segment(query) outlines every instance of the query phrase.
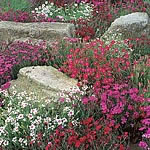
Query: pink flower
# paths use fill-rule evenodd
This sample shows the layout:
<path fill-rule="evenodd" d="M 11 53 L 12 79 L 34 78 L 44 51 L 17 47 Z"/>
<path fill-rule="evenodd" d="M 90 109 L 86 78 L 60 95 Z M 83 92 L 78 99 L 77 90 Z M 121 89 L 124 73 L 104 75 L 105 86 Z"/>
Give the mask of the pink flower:
<path fill-rule="evenodd" d="M 146 125 L 150 125 L 150 118 L 142 120 L 142 123 Z"/>
<path fill-rule="evenodd" d="M 103 2 L 99 2 L 98 0 L 94 0 L 92 1 L 94 5 L 98 6 L 99 5 L 103 5 L 105 3 Z"/>
<path fill-rule="evenodd" d="M 131 88 L 129 91 L 130 94 L 136 94 L 140 91 L 136 88 Z"/>
<path fill-rule="evenodd" d="M 61 97 L 59 100 L 59 101 L 63 103 L 65 100 L 66 99 Z"/>
<path fill-rule="evenodd" d="M 82 99 L 82 103 L 85 104 L 87 104 L 89 100 L 87 97 L 83 97 Z"/>
<path fill-rule="evenodd" d="M 139 146 L 145 149 L 147 149 L 148 146 L 146 142 L 140 141 Z"/>
<path fill-rule="evenodd" d="M 80 0 L 76 0 L 77 3 L 80 3 L 82 1 Z"/>
<path fill-rule="evenodd" d="M 136 1 L 132 0 L 131 1 L 131 3 L 134 3 Z"/>
<path fill-rule="evenodd" d="M 97 101 L 97 98 L 94 96 L 90 96 L 89 99 L 89 101 Z"/>
<path fill-rule="evenodd" d="M 11 82 L 9 82 L 5 83 L 3 86 L 2 84 L 1 90 L 5 90 L 9 88 L 11 84 L 9 83 Z"/>
<path fill-rule="evenodd" d="M 127 119 L 124 117 L 121 118 L 121 123 L 124 124 L 127 122 Z"/>

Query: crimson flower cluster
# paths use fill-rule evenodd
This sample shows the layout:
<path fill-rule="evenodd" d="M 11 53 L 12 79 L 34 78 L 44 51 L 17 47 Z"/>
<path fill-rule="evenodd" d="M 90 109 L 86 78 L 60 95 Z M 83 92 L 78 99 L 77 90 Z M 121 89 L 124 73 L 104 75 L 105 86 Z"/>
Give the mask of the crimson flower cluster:
<path fill-rule="evenodd" d="M 73 78 L 77 78 L 78 80 L 83 82 L 85 84 L 92 84 L 94 88 L 98 93 L 98 89 L 103 85 L 105 85 L 113 83 L 117 80 L 118 82 L 122 80 L 123 78 L 122 72 L 127 72 L 127 74 L 130 68 L 130 64 L 128 52 L 124 49 L 122 49 L 121 54 L 120 56 L 115 56 L 116 52 L 120 52 L 116 48 L 112 53 L 112 48 L 114 44 L 115 46 L 115 41 L 113 41 L 108 45 L 104 45 L 103 41 L 97 40 L 93 41 L 88 44 L 87 44 L 82 48 L 70 49 L 70 54 L 67 55 L 67 59 L 64 63 L 60 70 L 64 72 Z"/>

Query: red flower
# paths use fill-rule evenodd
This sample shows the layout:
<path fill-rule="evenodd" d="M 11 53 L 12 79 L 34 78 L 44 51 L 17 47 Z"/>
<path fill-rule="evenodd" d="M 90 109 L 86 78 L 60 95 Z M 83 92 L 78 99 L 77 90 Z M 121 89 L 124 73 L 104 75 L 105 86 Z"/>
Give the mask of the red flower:
<path fill-rule="evenodd" d="M 83 125 L 88 125 L 93 121 L 93 117 L 90 117 L 84 120 L 83 121 Z"/>
<path fill-rule="evenodd" d="M 48 144 L 45 148 L 45 150 L 49 150 L 49 147 L 50 149 L 52 145 L 53 144 L 49 143 Z"/>
<path fill-rule="evenodd" d="M 103 127 L 101 125 L 97 125 L 96 128 L 97 131 L 101 129 Z"/>
<path fill-rule="evenodd" d="M 30 145 L 32 145 L 34 142 L 35 141 L 30 141 Z"/>
<path fill-rule="evenodd" d="M 60 143 L 60 140 L 59 139 L 55 139 L 55 143 L 58 144 Z"/>
<path fill-rule="evenodd" d="M 38 137 L 38 140 L 41 140 L 43 135 L 42 133 L 38 133 L 37 137 L 38 135 L 37 139 Z"/>
<path fill-rule="evenodd" d="M 79 139 L 81 143 L 84 143 L 86 140 L 86 136 L 84 136 Z"/>
<path fill-rule="evenodd" d="M 39 148 L 42 144 L 42 142 L 38 142 L 38 143 Z"/>
<path fill-rule="evenodd" d="M 109 133 L 112 129 L 108 127 L 105 127 L 104 132 L 104 134 L 109 134 Z"/>
<path fill-rule="evenodd" d="M 86 42 L 89 41 L 90 37 L 91 36 L 86 36 L 82 39 Z"/>
<path fill-rule="evenodd" d="M 120 124 L 116 124 L 118 125 L 115 125 L 115 129 L 118 129 L 120 126 Z"/>
<path fill-rule="evenodd" d="M 79 148 L 81 144 L 80 140 L 77 140 L 75 143 L 75 147 L 78 148 Z"/>
<path fill-rule="evenodd" d="M 68 137 L 68 144 L 70 145 L 75 144 L 75 143 L 77 140 L 77 136 L 72 136 Z"/>
<path fill-rule="evenodd" d="M 124 144 L 120 144 L 120 150 L 125 150 L 124 146 L 122 145 Z"/>

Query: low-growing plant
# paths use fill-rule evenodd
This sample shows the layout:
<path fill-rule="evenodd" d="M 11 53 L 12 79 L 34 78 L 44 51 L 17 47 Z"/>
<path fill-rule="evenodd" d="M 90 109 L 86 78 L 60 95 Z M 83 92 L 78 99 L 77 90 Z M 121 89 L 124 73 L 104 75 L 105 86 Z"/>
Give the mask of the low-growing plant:
<path fill-rule="evenodd" d="M 100 91 L 98 95 L 92 92 L 87 95 L 86 89 L 89 87 L 83 86 L 82 89 L 83 94 L 79 94 L 79 92 L 69 94 L 69 96 L 74 103 L 75 110 L 78 110 L 78 121 L 75 125 L 70 122 L 65 128 L 58 127 L 55 131 L 53 135 L 52 133 L 47 146 L 46 145 L 47 150 L 56 149 L 60 149 L 58 148 L 65 149 L 93 149 L 97 150 L 102 149 L 106 150 L 110 149 L 119 150 L 117 149 L 123 150 L 131 147 L 130 146 L 129 143 L 137 143 L 142 139 L 142 135 L 146 135 L 145 132 L 149 133 L 149 127 L 144 125 L 144 130 L 143 127 L 143 122 L 149 118 L 148 107 L 149 99 L 141 96 L 137 88 L 133 88 L 129 85 L 125 83 L 123 84 L 118 84 L 116 83 L 112 85 L 103 86 Z M 68 100 L 61 96 L 62 103 Z M 139 145 L 143 148 L 142 140 Z M 149 145 L 145 143 L 147 149 Z M 149 125 L 148 121 L 146 125 Z M 147 105 L 144 104 L 147 103 Z M 147 138 L 148 141 L 148 135 Z"/>
<path fill-rule="evenodd" d="M 7 44 L 6 42 L 1 43 L 0 48 L 0 86 L 5 83 L 9 81 L 17 78 L 17 75 L 20 69 L 24 67 L 30 66 L 34 66 L 41 65 L 39 66 L 46 65 L 50 65 L 58 69 L 61 67 L 66 60 L 68 55 L 71 48 L 80 47 L 81 47 L 80 40 L 75 38 L 66 38 L 61 41 L 57 41 L 50 44 L 52 45 L 47 44 L 44 42 L 42 42 L 38 44 L 34 44 L 30 41 L 23 42 L 17 41 L 19 42 L 12 42 L 11 44 Z"/>
<path fill-rule="evenodd" d="M 139 58 L 144 57 L 150 55 L 150 45 L 149 47 L 150 43 L 150 37 L 143 36 L 141 37 L 133 38 L 125 40 L 125 41 L 133 50 L 130 56 L 131 57 L 131 61 L 134 62 L 135 60 L 138 61 L 138 59 L 141 59 Z"/>
<path fill-rule="evenodd" d="M 117 18 L 123 15 L 126 15 L 133 12 L 147 12 L 149 15 L 150 9 L 150 5 L 143 2 L 143 0 L 133 1 L 126 0 L 122 1 L 119 1 L 113 4 L 110 3 L 110 1 L 94 1 L 96 0 L 92 1 L 93 5 L 91 5 L 93 8 L 92 14 L 89 20 L 85 19 L 84 21 L 84 24 L 82 24 L 83 20 L 82 22 L 78 21 L 76 21 L 77 27 L 77 36 L 82 38 L 90 34 L 91 30 L 93 32 L 94 30 L 94 36 L 93 34 L 92 38 L 98 37 L 100 38 L 110 26 L 113 21 Z M 86 30 L 84 31 L 85 26 L 90 27 L 91 29 L 90 31 Z"/>
<path fill-rule="evenodd" d="M 30 7 L 31 6 L 29 1 L 27 0 L 20 0 L 18 4 L 18 0 L 1 0 L 0 3 L 0 8 L 2 8 L 2 10 L 8 12 L 6 11 L 12 10 L 17 11 L 15 10 L 29 11 L 31 10 Z"/>
<path fill-rule="evenodd" d="M 25 92 L 21 93 L 17 93 L 14 91 L 12 97 L 5 92 L 1 92 L 1 96 L 4 100 L 3 105 L 4 103 L 3 109 L 1 106 L 0 130 L 1 138 L 0 142 L 3 149 L 12 149 L 16 148 L 21 149 L 23 148 L 28 149 L 44 149 L 48 150 L 57 149 L 90 149 L 103 149 L 105 150 L 113 148 L 116 150 L 121 149 L 121 150 L 129 148 L 129 143 L 138 143 L 142 138 L 142 136 L 149 132 L 146 120 L 149 119 L 149 112 L 148 107 L 149 99 L 141 96 L 137 88 L 132 88 L 127 83 L 119 84 L 116 83 L 111 85 L 103 86 L 99 94 L 95 93 L 91 85 L 91 92 L 87 94 L 87 86 L 83 86 L 79 88 L 75 87 L 74 86 L 70 92 L 63 92 L 59 94 L 60 98 L 53 101 L 50 99 L 43 98 L 42 101 L 38 101 L 38 97 L 32 93 L 28 96 Z"/>
<path fill-rule="evenodd" d="M 40 7 L 36 8 L 35 14 L 19 11 L 13 11 L 5 12 L 1 11 L 0 20 L 10 20 L 20 22 L 55 21 L 47 16 L 52 17 L 57 20 L 71 22 L 70 19 L 74 19 L 73 23 L 76 24 L 76 35 L 84 39 L 72 38 L 67 38 L 60 42 L 53 42 L 49 48 L 45 43 L 35 44 L 28 42 L 11 43 L 10 45 L 1 44 L 0 49 L 0 85 L 3 92 L 0 92 L 0 149 L 36 149 L 55 150 L 59 149 L 63 150 L 76 149 L 82 150 L 86 149 L 99 150 L 122 150 L 129 149 L 131 143 L 139 143 L 139 146 L 146 150 L 150 149 L 149 141 L 150 135 L 150 94 L 150 76 L 149 39 L 141 37 L 134 39 L 130 39 L 124 40 L 129 48 L 120 48 L 114 40 L 107 45 L 99 39 L 89 42 L 91 38 L 98 37 L 102 35 L 108 28 L 113 20 L 121 15 L 127 14 L 131 12 L 141 11 L 149 13 L 149 5 L 141 0 L 136 1 L 132 0 L 117 1 L 112 4 L 112 1 L 104 1 L 94 0 L 83 3 L 79 1 L 74 2 L 51 0 L 50 3 L 46 2 Z M 78 79 L 78 84 L 79 88 L 74 88 L 69 92 L 65 91 L 59 94 L 59 99 L 49 99 L 43 98 L 40 102 L 34 94 L 28 95 L 25 92 L 21 93 L 12 92 L 11 94 L 3 91 L 11 85 L 8 81 L 17 78 L 17 74 L 20 68 L 32 65 L 51 65 L 73 78 Z M 89 19 L 84 19 L 86 16 L 84 11 L 78 11 L 81 6 L 81 10 L 86 8 L 92 10 L 92 14 Z M 60 17 L 58 13 L 50 15 L 49 6 L 55 11 L 55 7 L 61 12 Z M 53 1 L 55 5 L 47 5 L 52 3 Z M 37 13 L 41 14 L 39 17 Z"/>
<path fill-rule="evenodd" d="M 8 46 L 6 43 L 2 43 L 1 48 L 3 49 L 1 50 L 0 51 L 0 76 L 0 85 L 1 85 L 15 78 L 16 80 L 19 69 L 20 69 L 26 66 L 37 65 L 46 65 L 46 64 L 48 61 L 49 60 L 48 55 L 50 55 L 49 51 L 46 51 L 45 44 L 45 43 L 36 44 L 32 44 L 32 43 L 28 41 L 29 42 L 16 42 L 12 43 Z"/>
<path fill-rule="evenodd" d="M 35 14 L 28 12 L 26 12 L 19 10 L 16 11 L 10 10 L 6 12 L 4 12 L 0 10 L 0 20 L 5 21 L 10 21 L 21 22 L 25 23 L 32 22 L 54 22 L 57 20 L 50 18 L 44 16 L 46 15 L 38 15 L 38 16 Z"/>
<path fill-rule="evenodd" d="M 44 3 L 33 11 L 31 12 L 38 14 L 36 15 L 41 15 L 41 14 L 54 19 L 59 19 L 60 21 L 64 21 L 77 20 L 79 18 L 89 18 L 91 14 L 92 8 L 88 3 L 85 3 L 81 2 L 80 4 L 74 3 L 71 5 L 67 5 L 67 4 L 63 7 L 59 7 L 53 3 L 50 3 L 47 1 Z"/>
<path fill-rule="evenodd" d="M 82 44 L 80 39 L 76 38 L 69 38 L 65 37 L 64 39 L 58 42 L 58 41 L 51 43 L 51 46 L 48 46 L 49 52 L 50 50 L 51 56 L 49 58 L 48 65 L 52 66 L 58 69 L 60 69 L 63 64 L 67 59 L 67 55 L 70 54 L 70 49 L 80 47 L 82 47 Z"/>
<path fill-rule="evenodd" d="M 0 107 L 0 148 L 9 149 L 45 149 L 45 148 L 48 143 L 49 136 L 50 136 L 57 127 L 61 126 L 65 127 L 66 126 L 68 122 L 74 122 L 76 121 L 74 117 L 75 117 L 77 112 L 74 112 L 74 110 L 72 106 L 73 102 L 69 100 L 62 105 L 62 100 L 50 99 L 44 98 L 39 100 L 35 93 L 27 94 L 26 92 L 18 93 L 14 90 L 11 96 L 10 94 L 5 91 L 0 91 L 0 96 L 3 100 L 3 107 Z M 76 87 L 74 87 L 74 91 L 76 91 L 79 89 Z"/>
<path fill-rule="evenodd" d="M 144 57 L 144 56 L 139 59 L 139 60 L 134 62 L 133 71 L 131 74 L 131 81 L 134 86 L 141 90 L 141 94 L 144 90 L 146 94 L 145 95 L 146 97 L 150 97 L 150 93 L 149 95 L 150 91 L 150 56 L 147 55 L 147 56 Z"/>
<path fill-rule="evenodd" d="M 103 41 L 99 40 L 95 40 L 85 45 L 81 48 L 70 49 L 70 54 L 67 55 L 67 59 L 64 63 L 60 70 L 69 75 L 70 77 L 75 78 L 82 82 L 81 84 L 93 85 L 96 90 L 97 90 L 103 86 L 101 85 L 114 83 L 115 81 L 122 82 L 122 80 L 124 80 L 128 78 L 130 71 L 131 64 L 130 63 L 128 51 L 124 49 L 120 50 L 116 48 L 113 52 L 111 49 L 115 44 L 115 41 L 112 41 L 110 45 L 105 45 Z"/>

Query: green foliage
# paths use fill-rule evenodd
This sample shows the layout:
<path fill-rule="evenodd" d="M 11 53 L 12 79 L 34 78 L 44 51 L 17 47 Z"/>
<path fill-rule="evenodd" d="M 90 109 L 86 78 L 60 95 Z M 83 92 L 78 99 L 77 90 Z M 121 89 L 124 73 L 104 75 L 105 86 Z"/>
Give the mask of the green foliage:
<path fill-rule="evenodd" d="M 149 95 L 150 91 L 150 57 L 148 55 L 144 55 L 146 56 L 140 57 L 140 58 L 133 67 L 132 78 L 131 76 L 132 85 L 133 85 L 138 88 L 141 92 L 142 93 L 144 89 L 145 93 L 144 91 L 146 97 L 150 97 L 150 93 Z"/>
<path fill-rule="evenodd" d="M 47 143 L 46 140 L 49 139 L 49 136 L 52 131 L 61 124 L 65 126 L 69 121 L 74 120 L 74 111 L 71 106 L 72 102 L 63 104 L 58 101 L 53 101 L 53 99 L 50 99 L 44 98 L 44 103 L 38 99 L 38 98 L 35 93 L 27 94 L 26 92 L 16 93 L 15 90 L 11 96 L 6 92 L 4 92 L 0 91 L 0 97 L 1 95 L 5 99 L 3 108 L 0 107 L 0 135 L 1 137 L 0 142 L 0 146 L 2 145 L 6 146 L 7 149 L 27 149 L 32 146 L 34 146 L 30 149 L 36 149 L 37 145 L 40 140 L 38 135 L 41 133 L 44 133 L 42 137 L 42 142 L 46 141 L 40 145 L 38 149 L 45 149 L 45 145 L 42 145 Z M 35 143 L 32 145 L 30 145 L 30 141 L 31 142 Z"/>
<path fill-rule="evenodd" d="M 26 11 L 30 11 L 31 3 L 27 0 L 18 0 L 20 1 L 16 0 L 3 0 L 0 2 L 0 6 L 3 10 L 4 11 L 9 11 L 11 9 L 15 11 L 18 10 Z"/>
<path fill-rule="evenodd" d="M 150 0 L 144 0 L 144 2 L 146 2 L 150 4 Z"/>
<path fill-rule="evenodd" d="M 59 7 L 55 5 L 53 4 L 55 3 L 48 3 L 46 0 L 45 4 L 43 4 L 37 8 L 36 7 L 34 11 L 31 12 L 38 14 L 37 15 L 43 14 L 42 15 L 44 14 L 47 18 L 48 17 L 55 19 L 59 19 L 63 21 L 78 20 L 76 19 L 83 18 L 89 18 L 91 14 L 92 8 L 90 4 L 81 2 L 80 4 L 73 3 L 72 5 L 67 5 L 64 7 Z"/>
<path fill-rule="evenodd" d="M 46 55 L 48 56 L 44 56 L 47 57 L 49 60 L 47 64 L 56 68 L 59 69 L 67 59 L 67 55 L 70 54 L 70 49 L 72 49 L 77 48 L 82 46 L 81 42 L 80 44 L 81 40 L 80 42 L 77 38 L 68 38 L 61 40 L 62 41 L 52 43 L 52 45 L 51 46 L 47 48 L 50 53 L 50 56 Z M 76 41 L 75 43 L 71 43 L 74 41 Z"/>

